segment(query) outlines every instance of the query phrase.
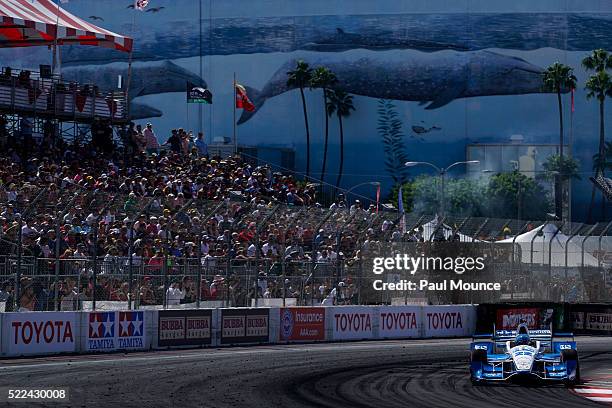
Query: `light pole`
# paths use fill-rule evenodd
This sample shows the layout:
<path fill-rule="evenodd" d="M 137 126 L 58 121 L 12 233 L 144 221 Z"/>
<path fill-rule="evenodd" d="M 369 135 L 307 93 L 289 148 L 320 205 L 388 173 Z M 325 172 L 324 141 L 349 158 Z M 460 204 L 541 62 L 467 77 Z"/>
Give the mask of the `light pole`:
<path fill-rule="evenodd" d="M 478 164 L 481 162 L 477 160 L 472 160 L 468 161 L 459 161 L 454 163 L 450 165 L 445 168 L 441 168 L 433 164 L 428 162 L 418 161 L 409 161 L 405 163 L 405 167 L 413 167 L 419 165 L 425 165 L 429 166 L 433 168 L 437 171 L 439 175 L 441 180 L 440 187 L 440 217 L 444 218 L 445 206 L 445 179 L 446 175 L 450 169 L 458 165 L 465 164 L 465 165 L 474 164 Z"/>
<path fill-rule="evenodd" d="M 346 189 L 345 195 L 346 193 L 346 199 L 349 200 L 349 193 L 355 189 L 362 186 L 369 185 L 376 186 L 380 186 L 381 184 L 380 182 L 376 181 L 372 181 L 368 182 L 364 182 L 356 185 L 347 190 Z M 348 201 L 347 204 L 347 208 L 350 212 L 350 206 Z"/>

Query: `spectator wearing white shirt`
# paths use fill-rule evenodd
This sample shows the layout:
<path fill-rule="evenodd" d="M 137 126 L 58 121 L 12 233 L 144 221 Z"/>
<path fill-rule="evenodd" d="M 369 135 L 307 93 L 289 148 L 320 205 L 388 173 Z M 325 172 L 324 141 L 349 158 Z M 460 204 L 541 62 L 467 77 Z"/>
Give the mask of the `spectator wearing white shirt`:
<path fill-rule="evenodd" d="M 167 301 L 167 305 L 179 305 L 181 300 L 185 298 L 186 293 L 184 289 L 181 288 L 179 282 L 173 282 L 166 292 Z"/>

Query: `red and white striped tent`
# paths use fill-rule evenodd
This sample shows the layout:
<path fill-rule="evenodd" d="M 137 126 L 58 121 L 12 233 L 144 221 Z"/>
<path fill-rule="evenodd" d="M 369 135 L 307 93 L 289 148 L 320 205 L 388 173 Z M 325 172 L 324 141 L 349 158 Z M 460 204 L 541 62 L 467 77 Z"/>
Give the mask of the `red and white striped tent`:
<path fill-rule="evenodd" d="M 128 52 L 132 50 L 133 40 L 99 27 L 71 14 L 58 6 L 57 0 L 0 0 L 0 48 L 7 47 L 25 47 L 41 45 L 66 44 L 73 44 L 90 45 L 116 49 L 121 51 Z"/>

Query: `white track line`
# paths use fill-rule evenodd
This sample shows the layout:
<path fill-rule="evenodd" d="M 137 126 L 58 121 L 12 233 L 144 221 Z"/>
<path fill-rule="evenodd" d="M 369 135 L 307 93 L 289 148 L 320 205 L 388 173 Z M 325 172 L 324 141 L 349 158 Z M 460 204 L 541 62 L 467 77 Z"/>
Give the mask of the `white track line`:
<path fill-rule="evenodd" d="M 612 396 L 612 389 L 608 389 L 590 388 L 575 388 L 574 391 L 581 394 L 608 394 Z"/>

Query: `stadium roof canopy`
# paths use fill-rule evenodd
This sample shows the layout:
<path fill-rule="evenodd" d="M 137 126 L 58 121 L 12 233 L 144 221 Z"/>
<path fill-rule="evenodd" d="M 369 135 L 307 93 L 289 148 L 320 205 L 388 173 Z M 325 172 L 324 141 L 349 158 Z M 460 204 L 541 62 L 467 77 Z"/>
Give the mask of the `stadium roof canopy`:
<path fill-rule="evenodd" d="M 105 47 L 127 52 L 132 51 L 133 39 L 120 35 L 99 27 L 71 14 L 58 6 L 57 2 L 50 0 L 0 0 L 0 48 L 15 47 L 25 47 L 47 45 L 79 44 Z"/>

